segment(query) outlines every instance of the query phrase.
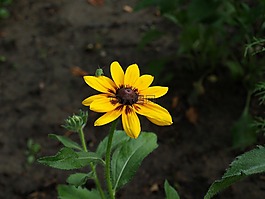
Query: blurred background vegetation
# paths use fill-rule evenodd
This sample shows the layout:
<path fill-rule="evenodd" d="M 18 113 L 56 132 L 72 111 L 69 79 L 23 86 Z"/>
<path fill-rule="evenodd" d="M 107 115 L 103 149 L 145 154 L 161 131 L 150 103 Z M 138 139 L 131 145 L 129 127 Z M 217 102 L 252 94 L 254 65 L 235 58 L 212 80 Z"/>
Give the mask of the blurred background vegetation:
<path fill-rule="evenodd" d="M 263 40 L 265 25 L 265 1 L 261 0 L 257 1 L 217 0 L 166 0 L 142 0 L 136 5 L 135 10 L 150 9 L 156 9 L 156 14 L 164 18 L 165 22 L 172 24 L 177 29 L 164 29 L 160 27 L 152 27 L 144 34 L 138 48 L 142 49 L 147 45 L 169 35 L 173 36 L 173 42 L 177 47 L 175 52 L 166 57 L 157 57 L 156 60 L 150 60 L 154 73 L 161 73 L 164 69 L 163 67 L 165 63 L 177 60 L 181 67 L 200 74 L 198 80 L 194 84 L 194 90 L 190 98 L 190 104 L 195 103 L 199 95 L 204 92 L 204 80 L 211 75 L 212 81 L 216 81 L 219 76 L 211 74 L 219 74 L 236 81 L 240 81 L 246 90 L 246 104 L 241 116 L 232 128 L 233 136 L 233 143 L 234 147 L 245 147 L 256 142 L 257 133 L 256 125 L 252 125 L 254 121 L 249 110 L 251 95 L 255 91 L 257 83 L 264 77 L 264 58 L 261 53 L 264 51 L 264 38 Z M 175 76 L 168 74 L 165 80 L 171 80 Z"/>
<path fill-rule="evenodd" d="M 10 15 L 10 13 L 8 9 L 9 5 L 11 5 L 12 1 L 13 0 L 0 0 L 0 19 L 5 19 L 9 17 Z"/>

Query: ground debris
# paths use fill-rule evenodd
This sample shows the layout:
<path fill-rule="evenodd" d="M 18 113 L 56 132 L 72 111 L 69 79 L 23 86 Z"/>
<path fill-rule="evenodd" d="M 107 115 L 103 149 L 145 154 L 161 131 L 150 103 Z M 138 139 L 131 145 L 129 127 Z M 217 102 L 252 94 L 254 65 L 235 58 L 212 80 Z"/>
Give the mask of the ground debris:
<path fill-rule="evenodd" d="M 95 6 L 103 6 L 104 4 L 104 0 L 88 0 L 87 2 L 92 5 Z"/>

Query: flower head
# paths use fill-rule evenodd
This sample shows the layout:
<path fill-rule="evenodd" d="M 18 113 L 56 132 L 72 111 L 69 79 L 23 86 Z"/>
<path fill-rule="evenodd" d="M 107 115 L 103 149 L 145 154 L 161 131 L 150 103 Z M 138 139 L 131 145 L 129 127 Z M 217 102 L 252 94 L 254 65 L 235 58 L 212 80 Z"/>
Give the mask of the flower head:
<path fill-rule="evenodd" d="M 140 122 L 137 114 L 145 116 L 153 123 L 160 126 L 171 125 L 172 123 L 172 118 L 167 110 L 159 105 L 150 100 L 163 96 L 168 92 L 168 87 L 154 86 L 149 87 L 153 81 L 154 77 L 150 75 L 140 75 L 139 67 L 135 64 L 130 65 L 126 70 L 125 73 L 120 65 L 116 60 L 111 64 L 110 69 L 111 75 L 113 80 L 105 76 L 84 76 L 85 81 L 90 87 L 102 93 L 91 96 L 83 100 L 82 104 L 86 106 L 90 106 L 90 110 L 97 112 L 106 113 L 95 121 L 94 126 L 100 126 L 109 123 L 121 116 L 123 128 L 129 137 L 136 138 L 139 136 L 141 129 Z"/>

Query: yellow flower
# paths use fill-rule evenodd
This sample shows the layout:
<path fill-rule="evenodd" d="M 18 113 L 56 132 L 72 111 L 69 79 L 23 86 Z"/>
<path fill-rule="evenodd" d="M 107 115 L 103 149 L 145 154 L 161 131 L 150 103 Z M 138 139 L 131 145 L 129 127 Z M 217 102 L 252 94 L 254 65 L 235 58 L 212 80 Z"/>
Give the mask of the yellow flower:
<path fill-rule="evenodd" d="M 158 98 L 166 94 L 168 90 L 168 87 L 154 86 L 149 87 L 153 81 L 154 77 L 150 75 L 144 75 L 140 76 L 140 72 L 138 66 L 135 64 L 130 65 L 125 72 L 117 61 L 115 61 L 111 64 L 110 69 L 111 75 L 113 80 L 105 76 L 84 76 L 84 79 L 87 84 L 94 89 L 103 93 L 91 96 L 83 100 L 82 104 L 86 106 L 90 106 L 90 110 L 97 112 L 106 113 L 95 121 L 94 126 L 100 126 L 109 123 L 121 116 L 123 128 L 129 137 L 136 138 L 140 135 L 141 128 L 139 119 L 136 113 L 145 116 L 153 123 L 160 126 L 171 125 L 173 122 L 170 114 L 166 109 L 151 101 L 150 99 Z"/>

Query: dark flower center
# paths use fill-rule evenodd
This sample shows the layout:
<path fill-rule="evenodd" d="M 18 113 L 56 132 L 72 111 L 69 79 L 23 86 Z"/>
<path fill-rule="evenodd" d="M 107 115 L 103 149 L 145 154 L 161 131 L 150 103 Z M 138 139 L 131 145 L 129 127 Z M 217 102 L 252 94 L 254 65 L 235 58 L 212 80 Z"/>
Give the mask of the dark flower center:
<path fill-rule="evenodd" d="M 125 88 L 126 87 L 121 87 L 123 88 L 119 88 L 116 92 L 116 98 L 118 99 L 119 103 L 123 104 L 124 105 L 131 105 L 137 102 L 138 100 L 138 95 L 136 91 L 129 87 Z"/>

